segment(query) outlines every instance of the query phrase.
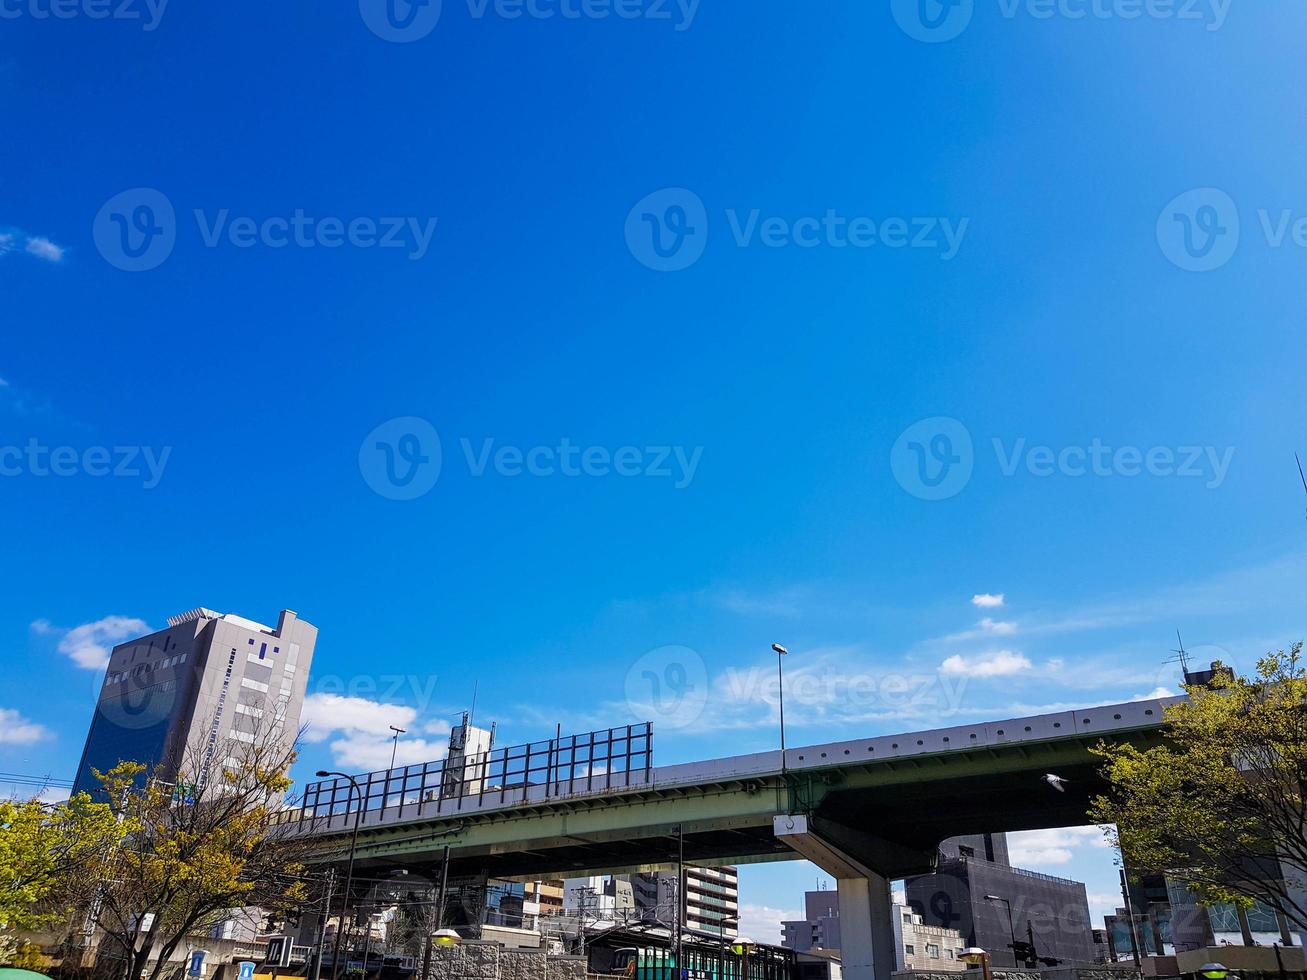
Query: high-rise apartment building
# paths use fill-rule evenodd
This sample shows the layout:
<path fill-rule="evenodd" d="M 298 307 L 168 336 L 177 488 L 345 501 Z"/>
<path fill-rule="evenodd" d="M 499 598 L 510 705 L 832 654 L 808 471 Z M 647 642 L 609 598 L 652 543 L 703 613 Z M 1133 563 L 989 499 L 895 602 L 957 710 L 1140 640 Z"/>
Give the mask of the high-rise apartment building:
<path fill-rule="evenodd" d="M 732 866 L 713 868 L 686 866 L 685 871 L 686 885 L 685 920 L 684 925 L 688 928 L 721 936 L 738 935 L 738 870 Z M 670 924 L 677 919 L 677 877 L 675 873 L 638 873 L 631 876 L 635 902 L 646 920 Z"/>
<path fill-rule="evenodd" d="M 291 611 L 283 611 L 275 629 L 237 616 L 199 608 L 168 619 L 169 628 L 120 644 L 113 649 L 75 780 L 74 791 L 100 792 L 92 770 L 107 771 L 122 761 L 137 761 L 166 780 L 174 778 L 184 760 L 197 771 L 185 773 L 188 782 L 205 783 L 214 768 L 235 761 L 243 744 L 274 739 L 289 750 L 297 735 L 318 630 Z"/>

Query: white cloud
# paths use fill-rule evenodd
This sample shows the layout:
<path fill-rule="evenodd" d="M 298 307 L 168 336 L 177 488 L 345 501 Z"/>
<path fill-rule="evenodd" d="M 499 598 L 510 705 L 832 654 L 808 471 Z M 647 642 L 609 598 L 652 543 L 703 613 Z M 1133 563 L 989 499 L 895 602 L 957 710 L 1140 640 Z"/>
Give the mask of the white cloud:
<path fill-rule="evenodd" d="M 988 678 L 1014 675 L 1031 669 L 1033 665 L 1029 659 L 1022 654 L 1007 650 L 1000 650 L 968 658 L 958 655 L 949 656 L 940 666 L 941 673 L 953 675 L 965 675 L 977 678 Z"/>
<path fill-rule="evenodd" d="M 994 608 L 1003 607 L 1005 600 L 1005 594 L 980 593 L 972 596 L 971 603 L 975 606 L 981 608 Z"/>
<path fill-rule="evenodd" d="M 1008 840 L 1010 861 L 1015 866 L 1039 871 L 1041 867 L 1064 865 L 1072 861 L 1077 850 L 1084 848 L 1108 849 L 1109 845 L 1101 828 L 1094 825 L 1068 828 L 1008 833 Z"/>
<path fill-rule="evenodd" d="M 1104 916 L 1115 914 L 1117 908 L 1122 905 L 1122 895 L 1110 892 L 1106 893 L 1098 893 L 1090 892 L 1087 896 L 1090 912 L 1091 922 L 1099 923 Z"/>
<path fill-rule="evenodd" d="M 29 238 L 25 246 L 27 252 L 32 255 L 45 260 L 56 263 L 62 261 L 65 253 L 65 249 L 46 238 L 40 236 Z"/>
<path fill-rule="evenodd" d="M 987 617 L 980 620 L 979 626 L 983 632 L 996 635 L 1010 635 L 1016 632 L 1017 628 L 1017 624 L 1009 621 L 997 621 Z"/>
<path fill-rule="evenodd" d="M 389 768 L 393 749 L 397 765 L 411 765 L 444 758 L 448 742 L 412 737 L 407 733 L 420 730 L 428 735 L 448 735 L 449 725 L 438 720 L 418 724 L 418 711 L 410 706 L 373 701 L 363 698 L 316 692 L 306 697 L 302 718 L 305 742 L 318 743 L 330 740 L 330 749 L 337 764 L 353 771 L 370 771 Z M 406 730 L 396 745 L 393 740 L 392 725 Z"/>
<path fill-rule="evenodd" d="M 787 920 L 797 920 L 802 918 L 802 913 L 796 910 L 787 910 L 754 903 L 740 903 L 739 908 L 739 935 L 757 942 L 780 945 L 782 931 L 781 922 Z"/>
<path fill-rule="evenodd" d="M 26 719 L 16 709 L 0 708 L 0 744 L 11 745 L 28 745 L 47 740 L 53 737 L 51 732 L 43 726 Z"/>
<path fill-rule="evenodd" d="M 20 246 L 26 253 L 36 258 L 55 263 L 61 262 L 67 250 L 44 236 L 34 236 L 16 228 L 7 228 L 0 232 L 0 258 L 14 251 Z"/>
<path fill-rule="evenodd" d="M 1159 686 L 1148 694 L 1136 695 L 1131 698 L 1132 701 L 1142 701 L 1173 697 L 1178 696 L 1176 692 L 1164 686 Z"/>
<path fill-rule="evenodd" d="M 112 647 L 125 640 L 147 634 L 152 631 L 146 622 L 138 618 L 114 615 L 66 630 L 53 626 L 48 620 L 38 619 L 29 626 L 32 632 L 42 636 L 62 634 L 58 647 L 59 652 L 67 656 L 80 667 L 91 670 L 103 670 L 108 664 Z"/>

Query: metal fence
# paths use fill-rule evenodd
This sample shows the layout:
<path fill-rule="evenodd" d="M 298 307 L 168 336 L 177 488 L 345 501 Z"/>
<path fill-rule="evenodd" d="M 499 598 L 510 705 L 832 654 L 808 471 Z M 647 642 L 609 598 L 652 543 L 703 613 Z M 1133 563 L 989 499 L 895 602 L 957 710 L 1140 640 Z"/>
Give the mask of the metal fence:
<path fill-rule="evenodd" d="M 361 794 L 364 813 L 393 810 L 393 818 L 434 816 L 496 803 L 509 804 L 648 784 L 652 769 L 653 731 L 649 722 L 475 753 L 456 753 L 444 760 L 377 771 L 349 778 L 333 778 L 307 784 L 300 808 L 287 812 L 288 819 L 309 822 L 357 812 Z"/>

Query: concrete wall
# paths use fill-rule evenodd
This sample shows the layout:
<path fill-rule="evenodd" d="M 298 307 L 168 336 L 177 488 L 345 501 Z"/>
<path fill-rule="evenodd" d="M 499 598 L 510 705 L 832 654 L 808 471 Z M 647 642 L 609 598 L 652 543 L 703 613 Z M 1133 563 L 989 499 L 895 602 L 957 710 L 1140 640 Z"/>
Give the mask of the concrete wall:
<path fill-rule="evenodd" d="M 431 968 L 424 980 L 586 980 L 585 958 L 572 956 L 547 956 L 543 950 L 509 949 L 494 943 L 465 942 L 455 947 L 439 947 L 432 951 Z"/>
<path fill-rule="evenodd" d="M 992 974 L 993 980 L 1142 980 L 1141 974 L 1132 968 L 1105 967 L 1057 968 L 1037 971 L 1027 970 L 993 969 Z M 893 975 L 893 980 L 959 980 L 958 974 L 945 972 L 909 971 L 896 971 Z M 982 973 L 978 968 L 965 974 L 979 979 Z"/>

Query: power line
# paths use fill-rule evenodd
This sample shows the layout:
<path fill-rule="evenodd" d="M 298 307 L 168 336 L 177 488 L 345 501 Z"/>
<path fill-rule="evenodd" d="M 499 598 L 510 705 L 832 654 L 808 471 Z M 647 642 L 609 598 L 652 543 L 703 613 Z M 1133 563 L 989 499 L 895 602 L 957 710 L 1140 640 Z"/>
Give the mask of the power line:
<path fill-rule="evenodd" d="M 66 789 L 70 789 L 74 786 L 72 780 L 54 777 L 50 775 L 38 775 L 0 772 L 0 784 L 5 784 Z"/>

